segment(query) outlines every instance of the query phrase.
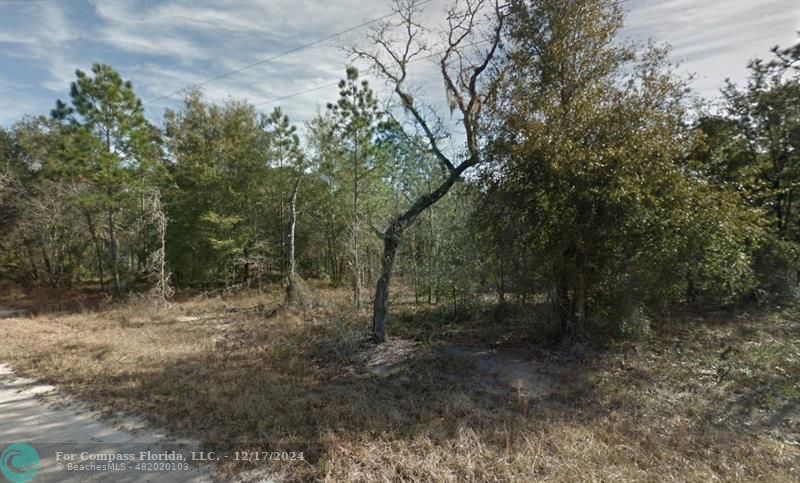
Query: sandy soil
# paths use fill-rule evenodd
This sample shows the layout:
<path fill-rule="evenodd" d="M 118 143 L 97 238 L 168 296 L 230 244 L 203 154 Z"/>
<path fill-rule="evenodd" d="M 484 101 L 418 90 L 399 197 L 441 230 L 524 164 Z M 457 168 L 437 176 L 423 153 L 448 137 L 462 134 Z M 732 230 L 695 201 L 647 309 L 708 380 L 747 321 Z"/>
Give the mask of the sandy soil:
<path fill-rule="evenodd" d="M 190 482 L 197 483 L 214 481 L 209 470 L 196 462 L 191 461 L 191 451 L 200 451 L 197 442 L 171 440 L 164 434 L 146 428 L 142 423 L 131 418 L 112 421 L 101 421 L 98 416 L 77 402 L 58 393 L 52 386 L 17 377 L 8 366 L 0 364 L 0 448 L 5 448 L 8 444 L 21 442 L 29 444 L 37 450 L 41 459 L 41 466 L 34 482 L 105 482 L 128 483 L 151 482 Z M 92 454 L 135 454 L 140 462 L 140 453 L 148 451 L 152 454 L 170 454 L 174 451 L 188 460 L 189 470 L 147 471 L 159 462 L 147 461 L 144 469 L 135 467 L 135 462 L 125 462 L 125 469 L 84 471 L 66 469 L 67 460 L 57 458 L 57 451 L 77 455 L 74 464 L 91 464 L 91 460 L 81 460 L 81 453 Z M 105 464 L 105 461 L 94 461 L 95 464 Z"/>

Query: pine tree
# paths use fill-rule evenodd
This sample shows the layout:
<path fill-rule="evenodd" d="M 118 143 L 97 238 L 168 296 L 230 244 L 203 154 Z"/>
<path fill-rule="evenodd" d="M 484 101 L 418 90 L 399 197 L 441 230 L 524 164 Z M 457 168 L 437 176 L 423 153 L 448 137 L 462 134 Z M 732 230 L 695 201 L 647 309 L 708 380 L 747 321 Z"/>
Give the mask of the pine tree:
<path fill-rule="evenodd" d="M 161 171 L 159 166 L 160 154 L 158 133 L 145 118 L 142 102 L 135 94 L 131 82 L 125 80 L 110 66 L 103 64 L 94 64 L 90 75 L 80 70 L 76 71 L 77 80 L 71 84 L 69 105 L 59 100 L 52 112 L 53 117 L 68 126 L 72 134 L 72 140 L 64 151 L 65 170 L 73 176 L 80 176 L 90 181 L 94 188 L 91 199 L 86 199 L 87 205 L 96 205 L 102 209 L 107 229 L 113 288 L 117 295 L 121 290 L 119 236 L 117 224 L 121 215 L 132 215 L 133 207 L 147 191 L 145 187 Z"/>

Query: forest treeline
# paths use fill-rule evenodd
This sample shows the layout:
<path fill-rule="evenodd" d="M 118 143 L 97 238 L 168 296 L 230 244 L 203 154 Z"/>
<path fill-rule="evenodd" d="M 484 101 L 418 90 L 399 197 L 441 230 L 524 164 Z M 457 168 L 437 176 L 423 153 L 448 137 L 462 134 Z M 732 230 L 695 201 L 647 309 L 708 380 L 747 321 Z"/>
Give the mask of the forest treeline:
<path fill-rule="evenodd" d="M 25 285 L 94 286 L 117 295 L 148 291 L 167 298 L 173 288 L 259 287 L 298 275 L 351 289 L 354 306 L 373 304 L 376 339 L 384 338 L 391 274 L 412 289 L 417 303 L 469 305 L 488 298 L 535 307 L 559 336 L 577 337 L 639 330 L 650 315 L 679 303 L 773 302 L 792 293 L 800 266 L 800 212 L 794 203 L 800 184 L 800 48 L 774 49 L 769 59 L 750 61 L 747 83 L 722 85 L 719 106 L 704 108 L 670 63 L 667 47 L 627 44 L 618 38 L 624 19 L 620 3 L 612 0 L 515 0 L 506 5 L 477 0 L 457 3 L 447 14 L 441 44 L 430 46 L 417 20 L 420 2 L 397 2 L 397 16 L 370 31 L 371 49 L 350 51 L 393 89 L 394 106 L 380 101 L 356 67 L 347 68 L 336 98 L 320 101 L 326 107 L 299 129 L 279 107 L 264 115 L 246 101 L 211 102 L 197 89 L 160 120 L 148 119 L 132 84 L 110 66 L 96 63 L 89 72 L 77 71 L 68 100 L 58 101 L 50 114 L 26 116 L 0 133 L 0 277 Z M 417 100 L 407 88 L 408 64 L 434 55 L 451 110 L 441 113 Z M 462 130 L 448 136 L 444 126 L 456 121 Z"/>

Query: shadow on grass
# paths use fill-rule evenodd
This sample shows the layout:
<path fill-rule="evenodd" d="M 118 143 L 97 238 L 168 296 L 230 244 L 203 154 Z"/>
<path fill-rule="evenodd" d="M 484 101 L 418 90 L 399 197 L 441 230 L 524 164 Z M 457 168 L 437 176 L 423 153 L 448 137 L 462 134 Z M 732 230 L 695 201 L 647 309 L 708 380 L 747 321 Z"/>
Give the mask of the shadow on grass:
<path fill-rule="evenodd" d="M 347 315 L 284 313 L 267 318 L 225 311 L 228 340 L 194 352 L 159 355 L 156 363 L 119 364 L 119 352 L 127 337 L 138 337 L 141 328 L 106 324 L 106 330 L 119 332 L 117 352 L 104 345 L 81 339 L 28 348 L 27 360 L 18 361 L 32 376 L 42 375 L 37 367 L 44 360 L 59 359 L 46 368 L 47 377 L 100 408 L 136 414 L 179 435 L 201 439 L 208 448 L 219 452 L 243 450 L 303 452 L 307 462 L 274 462 L 269 470 L 292 475 L 292 479 L 313 479 L 325 476 L 332 457 L 350 447 L 353 470 L 367 447 L 379 446 L 377 453 L 399 443 L 413 457 L 425 457 L 413 446 L 421 440 L 430 441 L 440 460 L 447 461 L 465 431 L 477 435 L 473 442 L 483 446 L 481 457 L 505 455 L 531 444 L 528 438 L 565 428 L 575 434 L 634 446 L 644 431 L 663 444 L 641 458 L 652 460 L 673 441 L 661 435 L 653 420 L 641 421 L 641 415 L 667 408 L 659 417 L 665 425 L 679 414 L 693 418 L 692 434 L 685 441 L 697 440 L 726 409 L 728 400 L 701 396 L 714 403 L 694 411 L 691 406 L 663 406 L 650 389 L 662 389 L 669 395 L 705 390 L 708 384 L 696 376 L 706 369 L 715 369 L 720 339 L 692 337 L 699 325 L 690 321 L 675 323 L 681 339 L 657 336 L 642 353 L 616 345 L 579 360 L 566 351 L 550 351 L 540 341 L 542 326 L 536 324 L 537 306 L 478 310 L 465 314 L 451 313 L 451 307 L 426 308 L 393 314 L 389 336 L 417 340 L 419 347 L 405 358 L 401 370 L 380 378 L 361 369 L 358 358 L 373 347 L 364 340 L 367 321 Z M 505 392 L 483 391 L 471 359 L 440 350 L 455 344 L 509 351 L 524 348 L 527 363 L 561 368 L 561 385 L 543 398 L 525 398 L 510 388 Z M 203 321 L 161 328 L 190 337 L 186 329 Z M 747 380 L 753 393 L 774 382 Z M 197 328 L 206 337 L 210 336 L 219 319 Z M 698 366 L 682 367 L 686 358 L 697 359 Z M 686 458 L 698 454 L 699 446 L 687 449 Z M 399 478 L 393 471 L 389 461 L 387 479 Z M 690 354 L 682 350 L 689 344 L 697 345 Z M 468 460 L 443 463 L 457 467 Z M 243 462 L 235 470 L 254 467 Z M 68 364 L 81 359 L 83 366 Z M 670 369 L 679 364 L 683 373 Z M 173 347 L 164 342 L 162 352 Z M 773 414 L 780 419 L 781 406 Z M 700 357 L 713 350 L 713 357 Z"/>
<path fill-rule="evenodd" d="M 175 358 L 157 367 L 137 366 L 111 372 L 88 368 L 82 373 L 66 367 L 50 377 L 79 397 L 95 404 L 97 408 L 136 414 L 177 435 L 200 439 L 207 448 L 219 452 L 245 450 L 303 452 L 307 463 L 274 463 L 274 471 L 285 470 L 296 478 L 313 479 L 324 473 L 330 453 L 336 449 L 337 442 L 396 441 L 414 442 L 419 436 L 446 444 L 466 429 L 474 431 L 497 450 L 523 436 L 521 421 L 530 421 L 538 415 L 549 422 L 573 418 L 571 404 L 563 394 L 536 400 L 520 399 L 511 390 L 506 394 L 476 391 L 471 361 L 424 346 L 404 360 L 402 369 L 383 378 L 361 370 L 357 361 L 361 352 L 373 348 L 369 343 L 353 338 L 358 343 L 343 342 L 333 326 L 299 328 L 288 335 L 253 334 L 252 339 L 207 353 Z M 84 358 L 100 365 L 116 356 L 104 346 L 83 342 L 55 345 L 61 359 Z M 35 359 L 49 356 L 42 352 L 27 361 L 35 367 Z M 240 462 L 235 470 L 247 469 L 255 465 Z"/>
<path fill-rule="evenodd" d="M 552 324 L 546 321 L 547 305 L 543 303 L 504 303 L 502 304 L 483 304 L 461 305 L 455 311 L 451 305 L 408 305 L 398 308 L 392 316 L 390 328 L 391 335 L 432 344 L 453 344 L 510 349 L 524 347 L 538 347 L 553 348 L 561 341 Z"/>
<path fill-rule="evenodd" d="M 71 289 L 40 287 L 25 288 L 14 285 L 4 285 L 0 290 L 0 308 L 13 312 L 15 316 L 34 316 L 48 314 L 66 314 L 79 313 L 105 306 L 111 301 L 110 295 L 98 288 L 79 288 Z"/>

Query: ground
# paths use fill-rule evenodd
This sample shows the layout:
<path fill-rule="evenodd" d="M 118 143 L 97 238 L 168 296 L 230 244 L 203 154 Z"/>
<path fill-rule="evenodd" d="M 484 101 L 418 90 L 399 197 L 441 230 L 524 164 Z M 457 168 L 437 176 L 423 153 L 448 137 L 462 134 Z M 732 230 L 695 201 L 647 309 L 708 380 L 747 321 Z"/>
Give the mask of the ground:
<path fill-rule="evenodd" d="M 110 481 L 132 483 L 155 481 L 166 483 L 211 483 L 213 470 L 204 465 L 195 465 L 185 471 L 175 472 L 141 470 L 130 464 L 125 469 L 111 473 L 97 472 L 88 473 L 65 469 L 64 465 L 71 462 L 57 456 L 56 452 L 73 453 L 113 453 L 138 454 L 143 451 L 158 454 L 177 451 L 189 460 L 192 451 L 200 451 L 198 443 L 193 441 L 177 441 L 157 432 L 150 430 L 147 425 L 130 417 L 118 417 L 112 421 L 102 421 L 81 403 L 58 392 L 53 386 L 37 383 L 33 380 L 16 377 L 8 366 L 0 365 L 0 403 L 3 409 L 0 413 L 0 432 L 4 442 L 24 442 L 35 447 L 41 459 L 41 466 L 35 477 L 36 482 L 64 482 L 77 483 Z"/>
<path fill-rule="evenodd" d="M 281 289 L 268 292 L 192 294 L 165 306 L 143 299 L 117 303 L 89 295 L 85 304 L 56 303 L 48 309 L 31 302 L 31 294 L 8 290 L 0 305 L 7 310 L 40 308 L 35 315 L 4 314 L 0 359 L 21 375 L 49 382 L 70 398 L 80 399 L 104 416 L 134 415 L 173 436 L 199 441 L 204 448 L 221 452 L 253 449 L 304 453 L 304 460 L 219 464 L 219 478 L 272 478 L 280 480 L 551 481 L 696 481 L 721 480 L 800 481 L 800 317 L 793 306 L 774 311 L 744 310 L 673 316 L 653 321 L 653 330 L 639 339 L 576 347 L 550 346 L 537 342 L 538 327 L 525 311 L 476 310 L 469 314 L 451 313 L 452 308 L 395 304 L 388 343 L 377 347 L 367 341 L 368 315 L 352 313 L 345 292 L 313 286 L 318 305 L 303 311 L 280 308 Z"/>

